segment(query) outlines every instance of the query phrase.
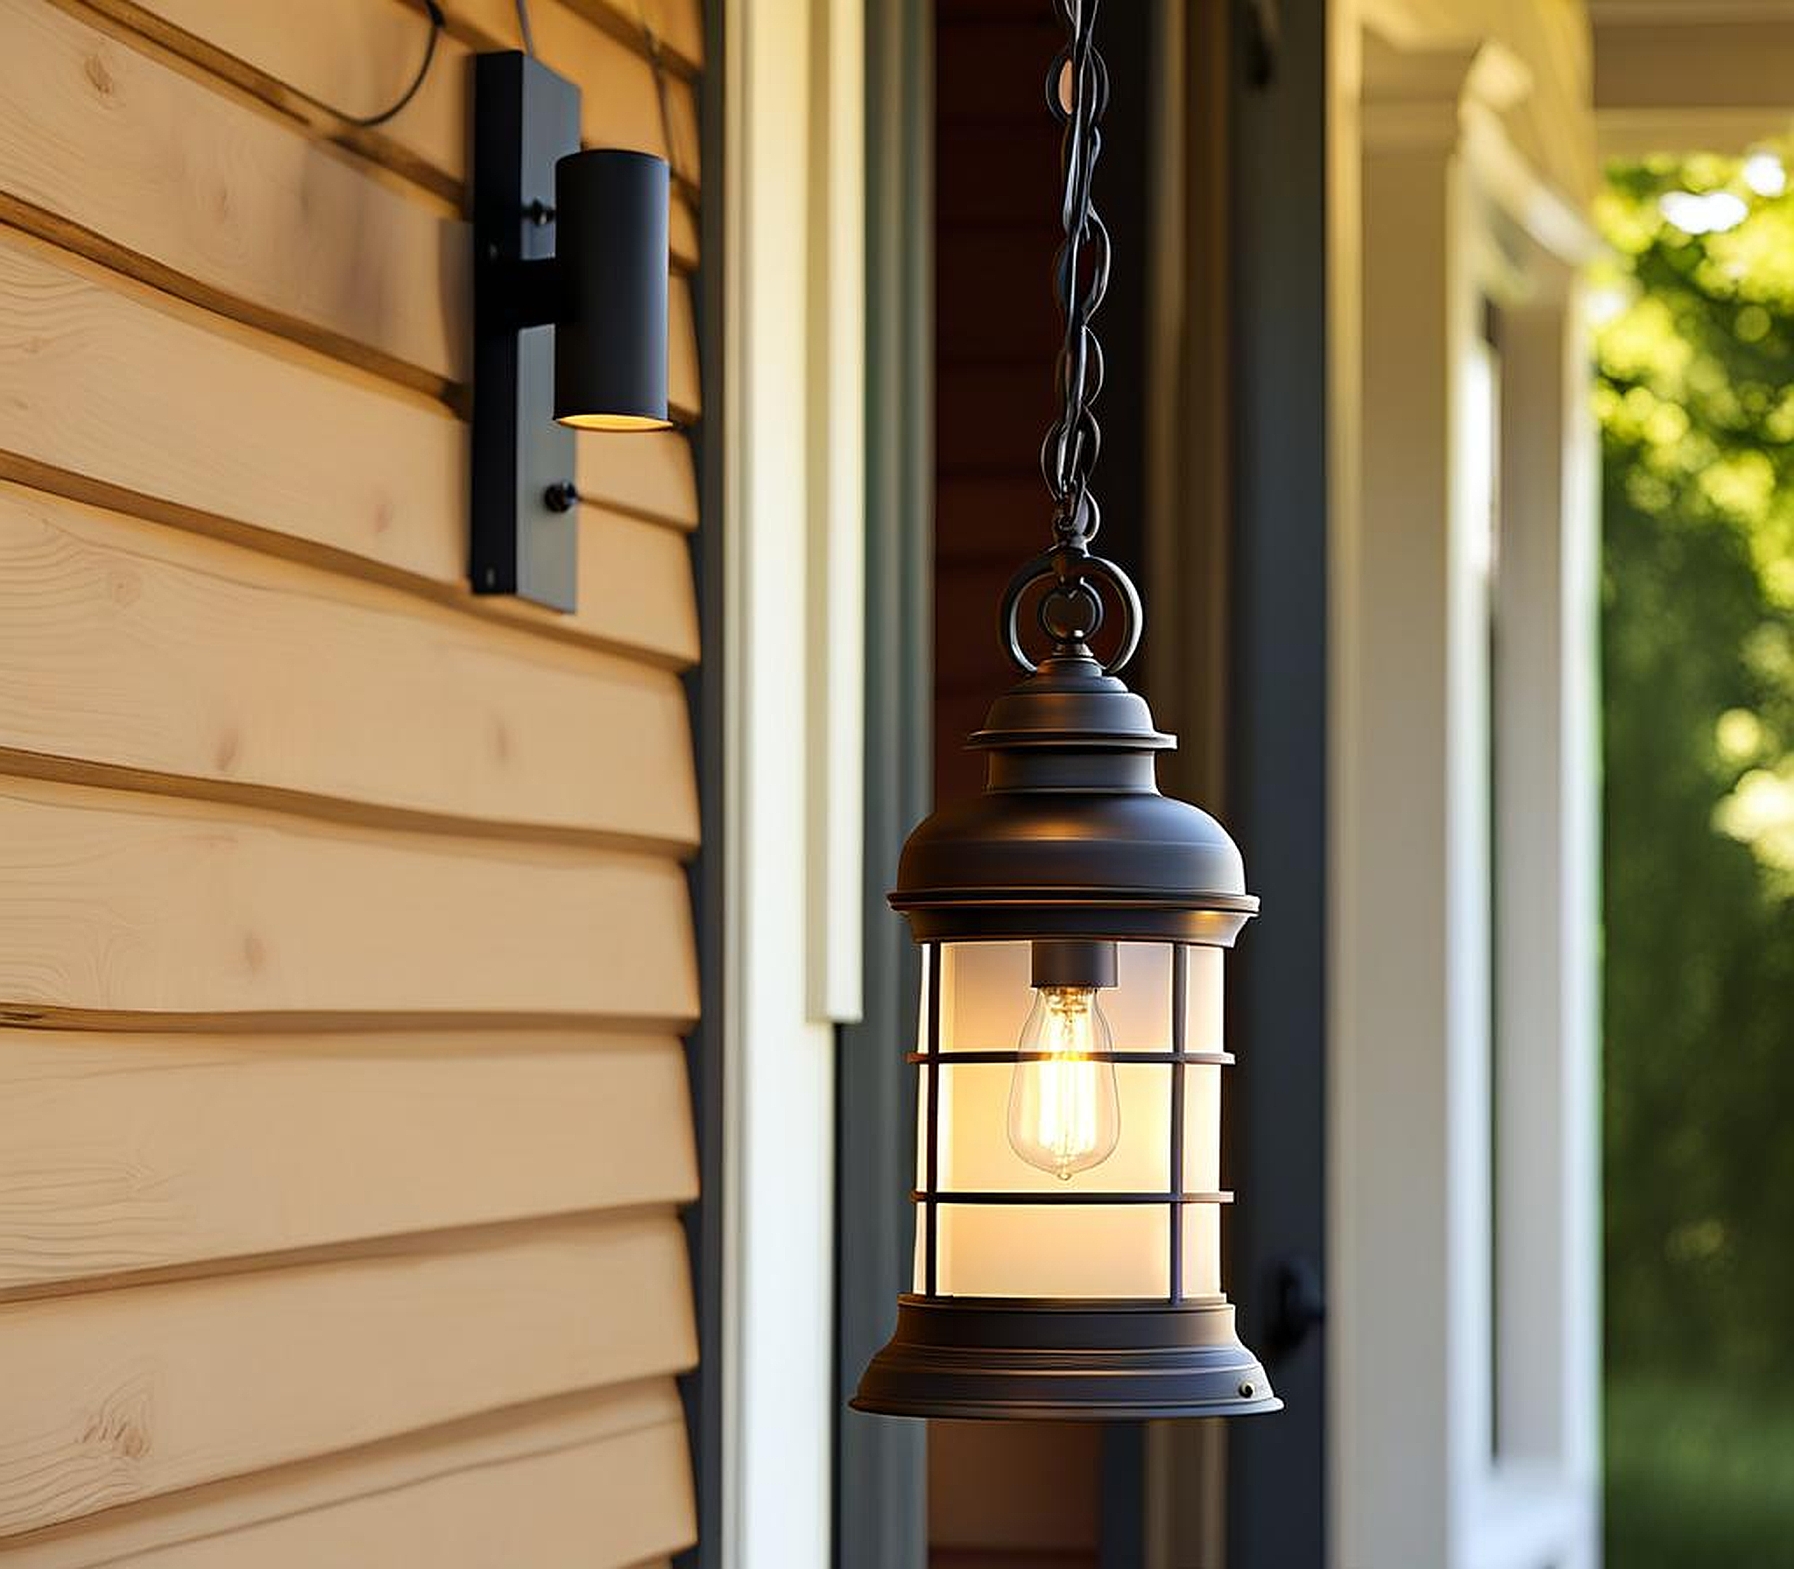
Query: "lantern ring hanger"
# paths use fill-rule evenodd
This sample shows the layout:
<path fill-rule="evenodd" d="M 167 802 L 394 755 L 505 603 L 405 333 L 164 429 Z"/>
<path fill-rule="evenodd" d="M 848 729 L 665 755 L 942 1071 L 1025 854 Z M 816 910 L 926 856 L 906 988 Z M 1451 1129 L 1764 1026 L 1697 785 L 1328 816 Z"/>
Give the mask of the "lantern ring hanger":
<path fill-rule="evenodd" d="M 1136 653 L 1143 631 L 1143 607 L 1134 584 L 1117 564 L 1089 552 L 1101 522 L 1100 508 L 1090 489 L 1090 474 L 1100 452 L 1101 433 L 1092 408 L 1104 380 L 1103 350 L 1090 324 L 1107 291 L 1111 250 L 1109 234 L 1093 203 L 1092 184 L 1101 148 L 1100 120 L 1110 95 L 1107 68 L 1092 39 L 1098 0 L 1055 0 L 1055 9 L 1069 36 L 1047 71 L 1045 89 L 1048 106 L 1063 125 L 1061 156 L 1063 240 L 1053 263 L 1053 284 L 1065 331 L 1054 369 L 1060 412 L 1042 442 L 1040 469 L 1053 504 L 1053 546 L 1018 570 L 1004 594 L 999 613 L 1000 639 L 1011 661 L 1027 676 L 1039 668 L 1022 647 L 1018 623 L 1023 596 L 1038 582 L 1053 580 L 1038 608 L 1038 625 L 1052 642 L 1055 657 L 1092 657 L 1088 642 L 1104 621 L 1103 583 L 1121 604 L 1123 629 L 1119 650 L 1102 666 L 1105 674 L 1118 673 Z"/>
<path fill-rule="evenodd" d="M 1122 613 L 1122 639 L 1116 652 L 1101 668 L 1111 676 L 1127 665 L 1137 651 L 1143 632 L 1143 607 L 1136 586 L 1118 565 L 1088 552 L 1081 544 L 1060 544 L 1034 558 L 1014 574 L 1002 598 L 999 616 L 1000 637 L 1008 657 L 1024 675 L 1032 675 L 1039 667 L 1022 646 L 1019 624 L 1021 605 L 1029 588 L 1050 580 L 1053 585 L 1040 601 L 1036 619 L 1043 633 L 1053 641 L 1055 657 L 1090 657 L 1089 640 L 1103 625 L 1106 610 L 1095 583 L 1104 581 L 1114 592 Z"/>

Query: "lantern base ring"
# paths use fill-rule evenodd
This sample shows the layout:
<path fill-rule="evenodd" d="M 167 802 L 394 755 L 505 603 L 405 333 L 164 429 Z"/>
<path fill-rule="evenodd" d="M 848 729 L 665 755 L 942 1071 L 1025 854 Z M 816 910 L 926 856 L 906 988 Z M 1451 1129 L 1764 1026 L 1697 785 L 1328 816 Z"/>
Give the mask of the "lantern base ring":
<path fill-rule="evenodd" d="M 851 1406 L 860 1411 L 897 1416 L 962 1419 L 1125 1420 L 1258 1414 L 1282 1409 L 1260 1362 L 1236 1337 L 1233 1305 L 1219 1297 L 1180 1302 L 1061 1299 L 932 1297 L 910 1294 L 900 1298 L 896 1333 L 868 1367 Z"/>

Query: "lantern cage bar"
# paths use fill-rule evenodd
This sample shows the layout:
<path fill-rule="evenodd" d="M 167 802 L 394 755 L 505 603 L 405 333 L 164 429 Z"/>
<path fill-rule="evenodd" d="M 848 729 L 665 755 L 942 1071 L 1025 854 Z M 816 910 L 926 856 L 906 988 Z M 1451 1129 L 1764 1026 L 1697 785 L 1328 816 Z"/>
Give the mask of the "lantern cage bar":
<path fill-rule="evenodd" d="M 920 1184 L 909 1195 L 917 1210 L 917 1290 L 899 1299 L 897 1335 L 869 1368 L 854 1406 L 889 1414 L 975 1418 L 1098 1419 L 1250 1414 L 1281 1408 L 1260 1363 L 1236 1338 L 1233 1307 L 1219 1291 L 1188 1289 L 1184 1216 L 1191 1207 L 1231 1204 L 1231 1191 L 1194 1189 L 1185 1180 L 1193 1154 L 1186 1077 L 1192 1069 L 1221 1070 L 1234 1062 L 1231 1052 L 1198 1049 L 1192 1038 L 1190 976 L 1197 951 L 1214 945 L 1180 942 L 1143 944 L 1168 959 L 1165 992 L 1157 1001 L 1169 1030 L 1161 1050 L 1119 1044 L 1102 1060 L 1138 1073 L 1168 1075 L 1162 1160 L 1167 1181 L 1161 1188 L 1075 1184 L 1034 1189 L 956 1186 L 943 1125 L 943 1105 L 953 1103 L 950 1075 L 962 1070 L 990 1072 L 1051 1059 L 1052 1053 L 954 1044 L 943 980 L 950 969 L 945 949 L 972 943 L 924 942 L 922 1040 L 906 1059 L 921 1072 Z M 1152 1296 L 996 1296 L 956 1292 L 943 1275 L 943 1214 L 960 1207 L 1054 1209 L 1088 1212 L 1164 1209 L 1161 1242 L 1165 1292 Z M 988 1143 L 1002 1134 L 980 1125 L 973 1136 Z M 1218 1124 L 1200 1136 L 1218 1137 Z"/>
<path fill-rule="evenodd" d="M 912 1190 L 910 1197 L 926 1213 L 922 1228 L 925 1280 L 938 1281 L 938 1224 L 928 1212 L 940 1205 L 1040 1205 L 1105 1206 L 1164 1205 L 1171 1211 L 1168 1229 L 1168 1302 L 1184 1302 L 1182 1205 L 1224 1205 L 1233 1203 L 1231 1191 L 1186 1191 L 1176 1179 L 1186 1168 L 1185 1070 L 1189 1065 L 1223 1067 L 1236 1061 L 1231 1053 L 1188 1050 L 1188 969 L 1177 949 L 1191 945 L 1172 945 L 1169 1050 L 1113 1050 L 1103 1053 L 1104 1063 L 1163 1068 L 1171 1075 L 1167 1188 L 1163 1191 L 1082 1188 L 1059 1191 L 954 1189 L 939 1186 L 940 1154 L 939 1097 L 935 1080 L 942 1069 L 1052 1061 L 1054 1053 L 979 1049 L 944 1050 L 940 1039 L 939 976 L 942 969 L 941 943 L 923 945 L 931 995 L 928 1015 L 929 1049 L 907 1054 L 906 1061 L 929 1068 L 924 1124 L 926 1185 Z"/>

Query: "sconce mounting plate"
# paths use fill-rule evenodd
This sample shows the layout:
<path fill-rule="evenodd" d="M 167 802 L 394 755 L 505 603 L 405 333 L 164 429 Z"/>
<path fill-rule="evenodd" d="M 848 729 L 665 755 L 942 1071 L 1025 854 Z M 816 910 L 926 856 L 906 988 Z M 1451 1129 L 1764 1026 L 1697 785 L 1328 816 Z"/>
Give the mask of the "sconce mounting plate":
<path fill-rule="evenodd" d="M 513 594 L 565 612 L 576 608 L 577 510 L 565 504 L 575 480 L 574 432 L 554 421 L 554 332 L 551 302 L 532 301 L 529 281 L 553 277 L 555 166 L 561 156 L 579 150 L 580 92 L 575 85 L 522 52 L 496 52 L 475 57 L 473 174 L 474 308 L 470 579 L 476 594 Z"/>

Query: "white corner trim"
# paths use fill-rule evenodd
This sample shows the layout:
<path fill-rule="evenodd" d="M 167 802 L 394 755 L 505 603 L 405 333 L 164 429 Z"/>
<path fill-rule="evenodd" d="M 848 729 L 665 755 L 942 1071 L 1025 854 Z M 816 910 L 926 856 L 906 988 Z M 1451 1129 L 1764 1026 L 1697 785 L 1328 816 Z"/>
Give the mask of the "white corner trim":
<path fill-rule="evenodd" d="M 723 67 L 722 519 L 723 839 L 723 1503 L 715 1560 L 726 1569 L 828 1569 L 831 1552 L 834 1408 L 834 1013 L 858 1009 L 861 516 L 856 324 L 861 302 L 859 155 L 841 128 L 860 109 L 858 13 L 851 0 L 725 0 Z M 818 144 L 827 146 L 827 179 L 817 186 Z"/>
<path fill-rule="evenodd" d="M 865 407 L 865 177 L 864 14 L 858 0 L 816 0 L 812 48 L 818 65 L 812 148 L 807 388 L 811 576 L 806 673 L 811 735 L 808 953 L 806 957 L 810 1016 L 818 1022 L 854 1023 L 861 1017 L 864 836 Z"/>

